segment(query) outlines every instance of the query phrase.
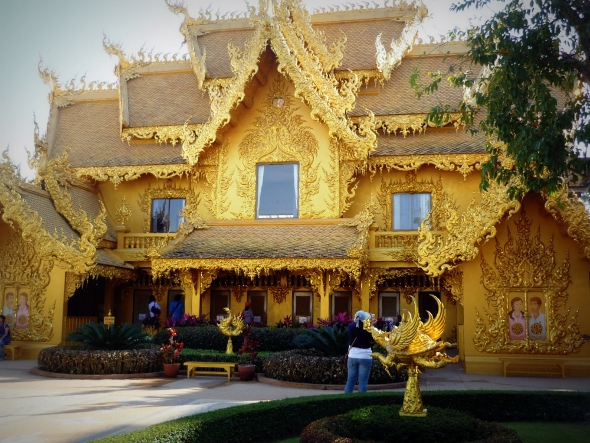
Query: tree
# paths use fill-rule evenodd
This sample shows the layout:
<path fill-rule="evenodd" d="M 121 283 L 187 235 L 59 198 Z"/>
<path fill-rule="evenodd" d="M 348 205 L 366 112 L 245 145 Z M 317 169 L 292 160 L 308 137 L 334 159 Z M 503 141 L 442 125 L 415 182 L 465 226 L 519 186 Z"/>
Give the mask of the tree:
<path fill-rule="evenodd" d="M 589 171 L 589 164 L 584 157 L 583 149 L 588 147 L 590 140 L 590 0 L 463 0 L 458 4 L 453 4 L 450 10 L 461 11 L 471 7 L 481 8 L 506 4 L 482 24 L 472 27 L 466 34 L 468 51 L 451 64 L 447 73 L 429 73 L 430 83 L 420 85 L 420 73 L 415 70 L 410 81 L 419 96 L 434 92 L 445 77 L 453 87 L 465 87 L 468 92 L 457 106 L 442 103 L 431 110 L 427 119 L 441 125 L 450 111 L 460 112 L 460 120 L 474 132 L 482 131 L 491 141 L 485 145 L 491 157 L 482 167 L 481 190 L 487 189 L 490 181 L 506 182 L 517 175 L 520 184 L 509 188 L 510 198 L 518 198 L 528 191 L 553 193 L 562 185 L 564 180 L 575 182 Z M 504 155 L 513 161 L 503 162 Z"/>

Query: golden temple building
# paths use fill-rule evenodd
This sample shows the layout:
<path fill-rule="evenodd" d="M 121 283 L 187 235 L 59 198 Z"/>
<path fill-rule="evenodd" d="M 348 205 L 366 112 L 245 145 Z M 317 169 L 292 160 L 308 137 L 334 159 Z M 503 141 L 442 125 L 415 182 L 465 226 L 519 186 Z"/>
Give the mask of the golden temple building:
<path fill-rule="evenodd" d="M 6 155 L 0 162 L 0 295 L 3 309 L 26 358 L 36 358 L 40 349 L 62 343 L 66 334 L 87 321 L 101 321 L 110 311 L 118 323 L 141 323 L 148 315 L 149 296 L 154 296 L 165 313 L 178 293 L 183 297 L 186 313 L 216 319 L 227 308 L 238 314 L 249 301 L 258 324 L 272 327 L 289 315 L 296 322 L 309 323 L 362 309 L 394 323 L 415 299 L 423 319 L 439 308 L 430 293 L 440 298 L 447 308 L 446 341 L 457 342 L 461 361 L 468 373 L 516 372 L 590 377 L 590 346 L 584 346 L 584 334 L 590 333 L 590 224 L 584 207 L 567 187 L 558 196 L 528 194 L 520 201 L 507 198 L 508 185 L 493 183 L 485 193 L 479 190 L 481 164 L 487 159 L 484 139 L 466 132 L 452 113 L 444 127 L 426 125 L 426 115 L 437 102 L 458 103 L 464 91 L 441 85 L 437 96 L 417 98 L 409 83 L 412 72 L 444 71 L 467 48 L 463 41 L 423 43 L 415 40 L 415 27 L 427 14 L 422 4 L 399 2 L 307 12 L 297 0 L 262 0 L 245 14 L 220 17 L 206 12 L 192 18 L 185 7 L 169 3 L 170 12 L 185 16 L 181 27 L 189 52 L 186 56 L 161 57 L 143 53 L 129 55 L 105 38 L 104 49 L 118 59 L 116 85 L 63 85 L 52 71 L 40 67 L 41 76 L 50 88 L 50 116 L 45 136 L 35 133 L 35 183 L 25 183 Z"/>

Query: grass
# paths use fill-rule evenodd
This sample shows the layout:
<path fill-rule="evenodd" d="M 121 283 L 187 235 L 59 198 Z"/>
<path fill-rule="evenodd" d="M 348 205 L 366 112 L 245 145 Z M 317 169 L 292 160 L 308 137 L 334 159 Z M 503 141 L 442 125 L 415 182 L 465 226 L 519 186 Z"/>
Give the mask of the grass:
<path fill-rule="evenodd" d="M 518 434 L 524 443 L 552 443 L 560 441 L 571 443 L 587 443 L 590 433 L 590 423 L 586 422 L 582 423 L 558 423 L 550 422 L 546 423 L 536 422 L 510 422 L 506 423 L 500 423 L 504 426 L 516 430 Z M 292 438 L 281 440 L 274 443 L 299 443 L 299 437 L 292 437 Z"/>
<path fill-rule="evenodd" d="M 518 434 L 524 443 L 552 443 L 561 441 L 571 443 L 585 443 L 589 441 L 590 429 L 590 422 L 577 423 L 527 422 L 510 422 L 508 423 L 500 423 L 504 426 L 516 430 Z"/>

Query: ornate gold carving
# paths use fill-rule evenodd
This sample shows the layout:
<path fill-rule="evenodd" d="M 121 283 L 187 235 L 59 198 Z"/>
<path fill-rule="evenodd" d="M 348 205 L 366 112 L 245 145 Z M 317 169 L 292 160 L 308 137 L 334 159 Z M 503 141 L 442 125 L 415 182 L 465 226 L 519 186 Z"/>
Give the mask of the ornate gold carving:
<path fill-rule="evenodd" d="M 341 81 L 352 81 L 356 75 L 362 85 L 369 85 L 372 80 L 375 85 L 383 85 L 384 79 L 383 75 L 379 71 L 375 69 L 366 69 L 368 70 L 342 71 L 336 71 L 334 74 L 335 78 Z"/>
<path fill-rule="evenodd" d="M 377 68 L 383 75 L 386 80 L 389 80 L 393 69 L 397 67 L 401 62 L 406 53 L 410 51 L 417 32 L 416 28 L 422 21 L 427 14 L 427 10 L 421 2 L 419 5 L 413 4 L 408 6 L 413 8 L 415 12 L 414 16 L 405 20 L 405 26 L 399 38 L 391 42 L 391 50 L 389 54 L 381 42 L 381 33 L 377 36 L 375 44 L 376 46 L 376 60 Z"/>
<path fill-rule="evenodd" d="M 374 220 L 372 213 L 374 206 L 370 203 L 366 205 L 365 209 L 358 214 L 351 220 L 344 223 L 342 225 L 356 227 L 358 236 L 354 246 L 347 251 L 347 256 L 352 257 L 357 257 L 360 259 L 360 263 L 364 266 L 368 266 L 369 242 L 369 227 L 373 224 Z M 356 281 L 360 276 L 359 272 L 356 274 L 351 274 Z"/>
<path fill-rule="evenodd" d="M 578 312 L 571 316 L 568 323 L 569 309 L 563 314 L 559 312 L 566 304 L 568 296 L 566 289 L 571 284 L 569 254 L 565 258 L 561 265 L 557 264 L 552 237 L 547 246 L 541 239 L 540 225 L 534 238 L 530 238 L 532 221 L 527 220 L 524 209 L 515 223 L 518 235 L 517 239 L 513 238 L 509 227 L 507 228 L 508 238 L 503 248 L 497 238 L 493 266 L 488 264 L 481 253 L 481 283 L 485 289 L 485 297 L 489 308 L 484 309 L 485 321 L 476 308 L 476 332 L 474 338 L 475 347 L 480 351 L 494 353 L 561 354 L 574 353 L 579 351 L 583 343 L 577 319 Z M 524 310 L 525 328 L 528 332 L 529 316 L 528 306 L 531 296 L 540 295 L 544 297 L 545 322 L 547 330 L 545 340 L 533 340 L 527 332 L 522 340 L 511 340 L 508 329 L 510 304 L 515 292 L 519 293 Z"/>
<path fill-rule="evenodd" d="M 275 302 L 275 303 L 280 304 L 286 300 L 287 296 L 290 292 L 291 291 L 289 287 L 285 286 L 270 286 L 269 289 L 272 295 Z"/>
<path fill-rule="evenodd" d="M 108 266 L 98 264 L 85 274 L 74 274 L 66 271 L 65 280 L 64 296 L 66 301 L 73 296 L 76 290 L 83 286 L 89 278 L 103 277 L 110 280 L 132 281 L 137 278 L 137 274 L 135 270 L 131 269 L 119 268 Z"/>
<path fill-rule="evenodd" d="M 568 192 L 567 187 L 563 186 L 559 192 L 551 196 L 544 195 L 546 200 L 545 205 L 545 209 L 553 215 L 557 221 L 567 224 L 567 234 L 579 244 L 586 258 L 590 259 L 590 219 L 583 203 L 572 193 L 568 197 Z"/>
<path fill-rule="evenodd" d="M 437 127 L 433 122 L 426 123 L 427 114 L 407 114 L 405 115 L 384 115 L 375 116 L 375 129 L 381 129 L 384 133 L 396 135 L 399 131 L 405 139 L 408 134 L 419 135 L 426 131 L 426 127 Z M 444 118 L 444 126 L 452 124 L 458 130 L 461 125 L 459 124 L 460 113 L 447 113 Z M 363 120 L 367 117 L 353 117 L 352 120 L 357 125 Z"/>
<path fill-rule="evenodd" d="M 382 221 L 379 227 L 384 231 L 390 231 L 392 228 L 392 218 L 393 214 L 392 203 L 392 194 L 397 193 L 431 193 L 431 215 L 429 221 L 433 230 L 437 230 L 444 226 L 445 222 L 451 213 L 456 213 L 456 207 L 451 200 L 449 195 L 444 191 L 441 177 L 436 184 L 432 181 L 418 181 L 415 172 L 409 170 L 406 174 L 405 181 L 392 181 L 386 182 L 384 178 L 382 179 L 380 191 L 377 196 L 377 202 Z"/>
<path fill-rule="evenodd" d="M 0 294 L 4 294 L 4 289 L 8 287 L 15 288 L 15 302 L 19 302 L 20 294 L 24 293 L 27 297 L 26 302 L 28 309 L 28 323 L 26 329 L 20 329 L 16 327 L 11 327 L 11 335 L 13 340 L 47 341 L 53 334 L 53 320 L 55 304 L 45 311 L 46 291 L 50 281 L 50 274 L 54 264 L 52 258 L 46 259 L 42 258 L 34 244 L 35 238 L 31 238 L 33 242 L 27 240 L 22 231 L 10 231 L 4 247 L 0 244 Z"/>
<path fill-rule="evenodd" d="M 247 292 L 248 290 L 248 286 L 238 285 L 234 286 L 232 286 L 231 291 L 232 294 L 238 303 L 241 303 L 241 301 L 244 296 Z"/>
<path fill-rule="evenodd" d="M 357 172 L 359 165 L 357 161 L 348 161 L 340 160 L 340 172 L 339 176 L 340 182 L 340 216 L 350 208 L 354 199 L 359 182 L 355 174 Z"/>
<path fill-rule="evenodd" d="M 168 179 L 177 176 L 182 176 L 191 172 L 192 167 L 185 164 L 169 164 L 167 165 L 148 165 L 128 166 L 98 167 L 80 167 L 72 168 L 77 177 L 82 178 L 88 177 L 98 181 L 105 181 L 110 180 L 116 189 L 121 182 L 126 181 L 137 180 L 140 176 L 150 174 L 159 179 Z"/>
<path fill-rule="evenodd" d="M 239 170 L 239 176 L 237 194 L 243 198 L 242 212 L 233 216 L 243 219 L 253 219 L 255 215 L 256 197 L 256 167 L 258 163 L 277 163 L 293 161 L 299 163 L 299 218 L 318 218 L 324 210 L 315 210 L 311 201 L 311 197 L 319 192 L 319 166 L 313 166 L 319 148 L 318 143 L 310 128 L 303 126 L 303 118 L 295 112 L 293 96 L 286 91 L 284 78 L 278 77 L 269 90 L 265 101 L 267 105 L 262 109 L 254 124 L 254 128 L 247 131 L 239 146 L 239 154 L 244 168 Z M 278 96 L 283 97 L 285 103 L 283 107 L 278 108 L 271 105 L 272 99 Z"/>
<path fill-rule="evenodd" d="M 359 260 L 355 258 L 337 259 L 315 259 L 281 258 L 239 259 L 173 259 L 155 258 L 152 262 L 152 268 L 154 275 L 160 275 L 167 274 L 176 270 L 189 269 L 196 269 L 213 271 L 220 270 L 225 270 L 232 271 L 252 277 L 259 275 L 268 273 L 272 270 L 279 270 L 288 269 L 294 272 L 301 272 L 309 270 L 340 270 L 354 276 L 360 276 L 360 265 Z"/>
<path fill-rule="evenodd" d="M 60 108 L 70 106 L 73 102 L 68 97 L 91 93 L 104 92 L 109 92 L 117 90 L 117 83 L 109 83 L 102 81 L 93 81 L 87 84 L 84 76 L 81 77 L 78 85 L 75 78 L 65 85 L 61 85 L 55 72 L 47 68 L 43 68 L 43 61 L 41 58 L 38 65 L 38 72 L 44 83 L 50 86 L 51 90 L 48 99 L 50 104 L 54 104 Z"/>
<path fill-rule="evenodd" d="M 464 212 L 460 216 L 450 202 L 445 204 L 444 217 L 439 220 L 445 220 L 443 227 L 447 228 L 444 237 L 436 236 L 429 224 L 433 222 L 431 214 L 424 220 L 419 230 L 418 265 L 430 275 L 437 276 L 455 267 L 462 261 L 469 261 L 475 258 L 478 252 L 478 245 L 486 242 L 496 234 L 496 226 L 507 212 L 509 217 L 521 207 L 520 202 L 509 198 L 507 192 L 512 182 L 502 185 L 492 180 L 487 191 L 480 193 L 481 197 L 478 203 L 474 197 Z"/>
<path fill-rule="evenodd" d="M 396 156 L 374 156 L 369 159 L 368 169 L 372 172 L 385 168 L 389 171 L 393 169 L 405 171 L 416 170 L 425 165 L 433 165 L 438 169 L 446 171 L 458 171 L 466 179 L 467 175 L 476 170 L 481 170 L 481 164 L 487 160 L 489 155 L 485 153 L 479 154 L 438 154 L 418 155 Z"/>
<path fill-rule="evenodd" d="M 217 276 L 217 270 L 200 270 L 200 283 L 199 294 L 202 296 L 206 290 L 210 287 L 213 281 Z"/>
<path fill-rule="evenodd" d="M 95 253 L 95 247 L 92 242 L 92 234 L 85 233 L 79 240 L 69 239 L 62 233 L 61 237 L 56 233 L 51 234 L 44 228 L 42 220 L 39 216 L 20 195 L 21 191 L 20 186 L 26 186 L 20 177 L 16 169 L 11 163 L 6 152 L 3 152 L 3 159 L 0 163 L 0 203 L 3 207 L 2 218 L 7 224 L 16 229 L 15 222 L 22 233 L 23 239 L 33 241 L 39 257 L 45 260 L 51 260 L 56 259 L 62 268 L 75 273 L 85 273 L 93 264 Z"/>
<path fill-rule="evenodd" d="M 236 336 L 241 334 L 245 326 L 241 315 L 233 315 L 228 307 L 223 308 L 227 312 L 227 317 L 222 320 L 218 325 L 219 331 L 224 335 L 228 337 L 228 341 L 226 350 L 226 354 L 233 354 L 233 344 L 231 338 L 232 336 Z"/>
<path fill-rule="evenodd" d="M 129 143 L 132 138 L 145 139 L 154 139 L 159 143 L 171 143 L 173 147 L 184 139 L 186 131 L 196 132 L 201 125 L 201 124 L 188 124 L 184 125 L 156 126 L 125 128 L 121 130 L 121 140 Z"/>
<path fill-rule="evenodd" d="M 124 226 L 127 220 L 129 220 L 132 216 L 132 208 L 127 204 L 126 200 L 126 196 L 124 195 L 122 200 L 118 206 L 115 212 L 115 219 L 119 225 Z"/>
<path fill-rule="evenodd" d="M 330 136 L 340 138 L 354 154 L 357 160 L 365 160 L 368 154 L 376 149 L 376 136 L 372 114 L 369 110 L 369 118 L 362 122 L 357 131 L 353 129 L 347 115 L 354 107 L 360 82 L 357 76 L 347 79 L 342 78 L 339 83 L 332 71 L 339 58 L 338 54 L 328 57 L 327 54 L 335 54 L 325 44 L 317 32 L 311 27 L 307 14 L 298 2 L 283 2 L 280 6 L 275 5 L 273 19 L 270 24 L 270 44 L 279 61 L 278 72 L 288 75 L 295 86 L 295 96 L 302 99 L 312 108 L 311 117 L 316 120 L 324 122 L 328 127 Z"/>
<path fill-rule="evenodd" d="M 139 195 L 138 205 L 144 214 L 144 225 L 143 230 L 146 234 L 150 231 L 152 202 L 153 199 L 185 198 L 185 207 L 183 213 L 191 215 L 192 221 L 196 222 L 194 210 L 196 210 L 198 201 L 193 189 L 180 187 L 175 183 L 168 179 L 161 188 L 152 188 L 149 186 L 145 193 Z"/>
<path fill-rule="evenodd" d="M 321 297 L 325 295 L 324 288 L 324 273 L 321 269 L 312 270 L 308 270 L 305 274 L 309 281 L 312 287 L 314 292 L 317 296 L 317 297 L 321 299 Z"/>
<path fill-rule="evenodd" d="M 447 292 L 447 298 L 448 302 L 455 305 L 458 301 L 460 305 L 463 305 L 463 272 L 456 268 L 454 269 L 447 271 L 442 275 L 441 282 L 442 286 Z"/>
<path fill-rule="evenodd" d="M 420 367 L 433 368 L 441 368 L 450 363 L 458 363 L 459 356 L 452 358 L 447 355 L 444 350 L 454 345 L 440 340 L 445 329 L 446 319 L 446 309 L 437 297 L 433 296 L 439 308 L 435 318 L 428 312 L 428 320 L 424 324 L 420 319 L 417 305 L 413 297 L 414 309 L 414 315 L 405 312 L 399 325 L 388 332 L 371 327 L 371 318 L 365 320 L 363 326 L 365 330 L 370 331 L 377 344 L 383 347 L 387 353 L 386 357 L 377 352 L 370 354 L 381 362 L 389 374 L 390 367 L 395 366 L 398 370 L 402 367 L 408 367 L 409 377 L 402 407 L 399 414 L 403 416 L 426 416 L 426 411 L 423 407 L 417 376 Z"/>

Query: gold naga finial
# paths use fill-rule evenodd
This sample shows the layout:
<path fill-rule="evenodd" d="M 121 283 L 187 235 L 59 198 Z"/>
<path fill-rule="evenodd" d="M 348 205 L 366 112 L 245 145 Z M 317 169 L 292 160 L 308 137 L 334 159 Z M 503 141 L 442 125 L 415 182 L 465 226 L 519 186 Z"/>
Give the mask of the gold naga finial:
<path fill-rule="evenodd" d="M 403 367 L 407 367 L 409 376 L 400 415 L 411 416 L 426 416 L 427 412 L 423 405 L 418 381 L 419 367 L 434 368 L 441 368 L 450 363 L 458 363 L 459 357 L 449 357 L 443 350 L 455 345 L 440 340 L 445 328 L 446 318 L 446 309 L 438 298 L 431 294 L 437 303 L 439 309 L 435 318 L 428 311 L 428 319 L 424 324 L 420 319 L 416 302 L 412 296 L 415 309 L 413 315 L 408 312 L 403 314 L 400 325 L 387 332 L 371 327 L 371 318 L 367 319 L 363 325 L 364 329 L 370 331 L 375 341 L 387 351 L 387 357 L 377 352 L 370 354 L 381 362 L 388 373 L 391 366 L 395 365 L 398 370 Z"/>
<path fill-rule="evenodd" d="M 241 334 L 244 327 L 244 323 L 242 317 L 239 315 L 235 316 L 232 314 L 230 309 L 226 307 L 224 309 L 228 315 L 227 317 L 220 321 L 218 327 L 221 333 L 228 337 L 228 342 L 226 350 L 226 354 L 233 354 L 233 349 L 232 336 L 236 336 Z"/>

